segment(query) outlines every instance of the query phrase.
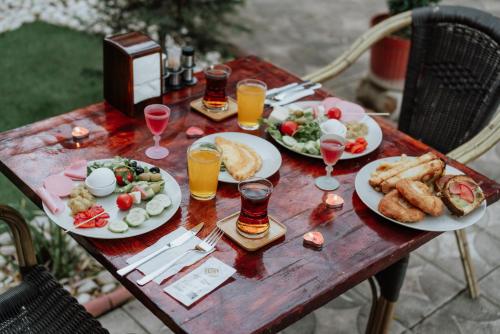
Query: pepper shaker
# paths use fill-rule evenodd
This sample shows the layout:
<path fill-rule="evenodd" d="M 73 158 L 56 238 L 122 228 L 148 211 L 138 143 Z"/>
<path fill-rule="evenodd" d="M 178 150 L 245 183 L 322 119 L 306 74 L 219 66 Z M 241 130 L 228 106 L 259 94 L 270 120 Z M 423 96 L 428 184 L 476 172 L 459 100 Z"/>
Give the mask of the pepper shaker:
<path fill-rule="evenodd" d="M 191 86 L 196 84 L 197 83 L 197 79 L 195 78 L 193 74 L 195 65 L 194 58 L 194 48 L 191 46 L 186 46 L 182 48 L 182 63 L 183 71 L 182 75 L 183 83 L 188 86 Z"/>

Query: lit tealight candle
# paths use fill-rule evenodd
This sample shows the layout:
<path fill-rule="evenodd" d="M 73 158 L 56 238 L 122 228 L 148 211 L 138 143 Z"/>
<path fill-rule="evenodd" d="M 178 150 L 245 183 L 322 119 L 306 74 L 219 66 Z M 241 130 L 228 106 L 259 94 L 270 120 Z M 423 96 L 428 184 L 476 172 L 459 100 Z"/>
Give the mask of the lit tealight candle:
<path fill-rule="evenodd" d="M 77 126 L 73 128 L 72 132 L 72 136 L 74 140 L 80 140 L 88 137 L 89 135 L 89 131 L 88 129 L 84 127 Z"/>
<path fill-rule="evenodd" d="M 326 205 L 328 207 L 334 209 L 342 209 L 344 203 L 344 199 L 340 196 L 332 192 L 327 192 L 323 197 L 323 201 Z"/>

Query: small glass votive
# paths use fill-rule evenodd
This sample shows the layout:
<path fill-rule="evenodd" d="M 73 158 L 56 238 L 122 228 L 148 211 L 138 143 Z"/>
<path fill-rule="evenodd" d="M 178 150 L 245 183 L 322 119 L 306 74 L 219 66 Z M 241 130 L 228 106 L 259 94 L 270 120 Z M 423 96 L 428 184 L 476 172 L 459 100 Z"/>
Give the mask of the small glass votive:
<path fill-rule="evenodd" d="M 344 204 L 344 200 L 341 196 L 336 194 L 333 192 L 326 192 L 323 196 L 323 203 L 329 208 L 333 209 L 338 210 L 342 209 Z"/>
<path fill-rule="evenodd" d="M 81 140 L 88 137 L 89 135 L 89 131 L 88 129 L 84 127 L 77 126 L 72 129 L 72 136 L 75 141 Z"/>

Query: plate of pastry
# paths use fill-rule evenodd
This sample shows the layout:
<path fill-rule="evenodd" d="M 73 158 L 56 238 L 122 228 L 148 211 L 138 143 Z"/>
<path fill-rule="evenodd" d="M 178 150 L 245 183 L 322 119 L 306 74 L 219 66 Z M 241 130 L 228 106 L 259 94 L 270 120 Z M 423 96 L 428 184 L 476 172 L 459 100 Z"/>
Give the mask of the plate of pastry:
<path fill-rule="evenodd" d="M 203 142 L 214 144 L 222 150 L 222 162 L 221 171 L 219 174 L 219 182 L 235 183 L 255 177 L 262 178 L 268 178 L 278 171 L 282 162 L 281 154 L 276 147 L 266 140 L 260 137 L 244 133 L 236 132 L 223 132 L 204 136 L 194 143 Z"/>
<path fill-rule="evenodd" d="M 420 230 L 441 232 L 461 229 L 474 224 L 479 221 L 486 211 L 486 201 L 480 186 L 470 177 L 463 174 L 460 170 L 448 165 L 433 153 L 429 152 L 418 157 L 409 157 L 404 155 L 399 157 L 390 157 L 377 160 L 365 165 L 358 173 L 355 180 L 355 189 L 362 202 L 372 210 L 391 221 L 401 225 Z"/>

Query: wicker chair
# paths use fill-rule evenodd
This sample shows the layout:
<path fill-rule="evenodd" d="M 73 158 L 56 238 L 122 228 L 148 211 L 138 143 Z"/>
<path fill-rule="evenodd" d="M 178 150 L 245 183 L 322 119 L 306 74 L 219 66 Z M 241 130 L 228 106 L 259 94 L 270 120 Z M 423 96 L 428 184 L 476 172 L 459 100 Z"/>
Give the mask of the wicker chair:
<path fill-rule="evenodd" d="M 28 226 L 20 214 L 12 208 L 0 205 L 0 219 L 6 222 L 11 228 L 16 247 L 20 270 L 23 278 L 22 282 L 17 286 L 0 295 L 0 334 L 6 334 L 31 333 L 35 334 L 43 333 L 92 334 L 109 333 L 106 329 L 102 328 L 99 322 L 92 317 L 53 277 L 43 266 L 37 265 L 34 249 Z"/>
<path fill-rule="evenodd" d="M 477 158 L 500 141 L 500 113 L 498 109 L 500 98 L 500 19 L 489 14 L 470 8 L 450 6 L 435 6 L 402 13 L 390 18 L 371 28 L 353 43 L 350 48 L 332 63 L 302 78 L 317 82 L 324 81 L 337 75 L 354 63 L 365 51 L 382 38 L 400 29 L 412 25 L 412 41 L 399 124 L 399 129 L 443 152 L 448 152 L 448 156 L 463 163 L 467 163 Z M 471 298 L 478 298 L 479 292 L 469 252 L 465 230 L 460 230 L 455 233 Z M 381 305 L 388 305 L 387 312 L 383 311 L 373 331 L 386 330 L 391 316 L 393 305 L 382 299 Z"/>

